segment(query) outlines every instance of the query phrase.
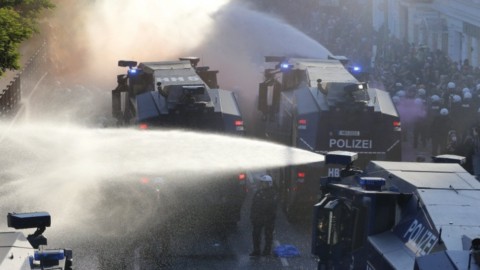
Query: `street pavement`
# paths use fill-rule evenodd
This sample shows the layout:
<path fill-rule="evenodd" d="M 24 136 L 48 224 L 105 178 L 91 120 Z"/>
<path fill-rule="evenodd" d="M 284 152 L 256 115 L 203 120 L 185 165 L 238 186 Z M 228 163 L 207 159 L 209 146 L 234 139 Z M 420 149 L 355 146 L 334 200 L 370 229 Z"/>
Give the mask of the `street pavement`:
<path fill-rule="evenodd" d="M 408 132 L 406 138 L 407 139 L 402 142 L 402 161 L 415 162 L 432 162 L 432 157 L 431 142 L 427 140 L 427 144 L 425 146 L 420 143 L 418 143 L 418 147 L 414 149 L 413 142 L 413 134 L 412 134 Z"/>

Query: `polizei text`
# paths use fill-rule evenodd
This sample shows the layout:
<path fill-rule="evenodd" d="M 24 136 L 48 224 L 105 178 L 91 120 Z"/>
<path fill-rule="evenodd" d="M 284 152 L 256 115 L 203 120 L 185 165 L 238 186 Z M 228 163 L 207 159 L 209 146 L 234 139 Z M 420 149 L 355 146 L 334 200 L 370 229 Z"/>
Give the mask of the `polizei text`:
<path fill-rule="evenodd" d="M 331 138 L 329 141 L 329 147 L 331 148 L 352 149 L 372 149 L 373 145 L 373 141 L 372 140 L 362 139 L 339 139 Z"/>

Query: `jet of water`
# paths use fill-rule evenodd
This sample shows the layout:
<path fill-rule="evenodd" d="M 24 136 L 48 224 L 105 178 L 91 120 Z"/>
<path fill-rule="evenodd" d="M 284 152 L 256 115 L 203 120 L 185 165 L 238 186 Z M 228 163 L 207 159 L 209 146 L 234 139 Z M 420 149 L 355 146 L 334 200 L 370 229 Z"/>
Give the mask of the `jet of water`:
<path fill-rule="evenodd" d="M 309 163 L 318 163 L 323 161 L 323 156 L 312 152 L 263 141 L 238 137 L 179 130 L 139 130 L 131 128 L 87 128 L 72 124 L 36 122 L 37 123 L 20 123 L 10 128 L 0 144 L 2 155 L 0 159 L 0 205 L 8 211 L 33 211 L 45 209 L 55 214 L 55 219 L 60 223 L 70 221 L 77 223 L 89 215 L 89 209 L 94 209 L 101 200 L 101 189 L 103 184 L 108 183 L 120 184 L 127 180 L 137 180 L 144 176 L 164 176 L 167 180 L 174 177 L 176 184 L 193 185 L 202 185 L 200 175 L 219 174 Z M 2 123 L 0 130 L 6 130 L 6 123 Z M 129 194 L 133 197 L 141 197 L 141 194 Z"/>

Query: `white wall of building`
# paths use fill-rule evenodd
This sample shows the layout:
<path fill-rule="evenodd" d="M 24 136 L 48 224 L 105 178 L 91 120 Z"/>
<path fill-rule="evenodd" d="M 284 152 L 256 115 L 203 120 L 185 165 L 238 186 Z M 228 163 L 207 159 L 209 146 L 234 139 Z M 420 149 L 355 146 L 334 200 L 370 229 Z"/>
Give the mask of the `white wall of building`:
<path fill-rule="evenodd" d="M 411 43 L 424 43 L 433 49 L 437 49 L 447 50 L 446 52 L 454 61 L 463 62 L 464 59 L 468 59 L 472 65 L 476 66 L 480 65 L 480 0 L 434 0 L 430 3 L 420 3 L 408 0 L 373 0 L 373 22 L 376 30 L 384 23 L 384 18 L 388 18 L 388 28 L 391 34 L 396 37 L 401 39 L 406 38 Z M 471 34 L 465 33 L 465 25 L 469 26 Z M 382 13 L 381 5 L 386 7 L 385 11 L 388 14 Z"/>
<path fill-rule="evenodd" d="M 473 38 L 472 41 L 472 50 L 473 48 L 472 55 L 472 59 L 471 64 L 474 66 L 479 66 L 480 62 L 478 61 L 480 60 L 479 45 L 478 38 Z"/>
<path fill-rule="evenodd" d="M 386 5 L 386 1 L 384 0 L 372 0 L 372 17 L 373 15 L 372 21 L 374 30 L 377 31 L 379 30 L 385 21 L 386 14 L 385 13 Z"/>
<path fill-rule="evenodd" d="M 461 61 L 462 59 L 462 46 L 463 48 L 465 38 L 462 32 L 462 26 L 461 21 L 458 20 L 451 17 L 447 19 L 448 33 L 448 54 L 452 60 L 457 61 Z"/>
<path fill-rule="evenodd" d="M 401 20 L 400 22 L 401 19 L 399 15 L 399 2 L 396 0 L 388 0 L 388 23 L 389 29 L 391 34 L 397 38 L 401 38 L 400 28 Z"/>

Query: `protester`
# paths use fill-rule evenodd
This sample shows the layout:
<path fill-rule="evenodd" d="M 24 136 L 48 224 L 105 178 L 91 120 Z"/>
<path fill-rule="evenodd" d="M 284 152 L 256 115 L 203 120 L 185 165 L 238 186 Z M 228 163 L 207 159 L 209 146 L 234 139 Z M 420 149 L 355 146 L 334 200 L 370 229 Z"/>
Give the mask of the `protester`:
<path fill-rule="evenodd" d="M 252 232 L 253 246 L 253 250 L 250 254 L 250 256 L 268 256 L 271 254 L 274 228 L 276 216 L 276 196 L 272 181 L 274 181 L 270 175 L 262 175 L 259 179 L 260 188 L 256 192 L 253 197 L 251 208 L 251 214 L 250 216 L 253 229 Z M 262 252 L 261 251 L 262 230 L 264 237 L 264 248 Z"/>

